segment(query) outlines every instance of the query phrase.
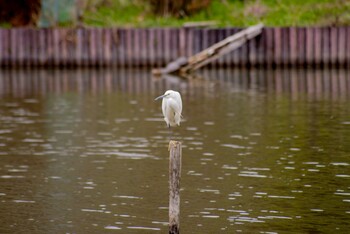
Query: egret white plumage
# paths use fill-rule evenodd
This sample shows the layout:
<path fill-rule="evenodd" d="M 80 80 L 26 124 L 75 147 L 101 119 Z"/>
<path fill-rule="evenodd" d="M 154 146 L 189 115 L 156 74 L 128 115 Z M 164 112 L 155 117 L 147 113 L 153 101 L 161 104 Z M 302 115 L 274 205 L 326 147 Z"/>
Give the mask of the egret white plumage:
<path fill-rule="evenodd" d="M 164 117 L 164 119 L 168 127 L 172 127 L 177 125 L 180 126 L 180 123 L 182 115 L 181 116 L 182 110 L 182 101 L 180 93 L 176 91 L 171 90 L 167 90 L 164 94 L 156 98 L 155 100 L 162 99 L 162 110 Z"/>

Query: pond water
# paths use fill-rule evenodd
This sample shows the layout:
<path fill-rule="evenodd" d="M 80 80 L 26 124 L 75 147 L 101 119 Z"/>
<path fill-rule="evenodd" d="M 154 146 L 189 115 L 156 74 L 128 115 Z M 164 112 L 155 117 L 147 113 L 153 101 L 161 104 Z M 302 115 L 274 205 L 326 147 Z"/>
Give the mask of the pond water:
<path fill-rule="evenodd" d="M 152 78 L 148 70 L 107 69 L 97 70 L 0 70 L 0 233 L 166 233 L 168 217 L 168 143 L 171 138 L 181 141 L 183 145 L 180 227 L 183 233 L 346 233 L 350 227 L 350 72 L 343 70 L 205 70 L 188 81 L 171 76 L 161 79 Z M 161 115 L 161 103 L 153 99 L 168 89 L 181 91 L 184 105 L 182 126 L 168 131 Z"/>

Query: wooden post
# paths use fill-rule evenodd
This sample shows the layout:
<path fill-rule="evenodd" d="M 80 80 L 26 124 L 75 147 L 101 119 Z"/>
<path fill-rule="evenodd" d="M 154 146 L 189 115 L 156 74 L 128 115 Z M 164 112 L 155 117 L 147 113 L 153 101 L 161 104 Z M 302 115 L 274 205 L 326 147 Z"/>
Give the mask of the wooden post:
<path fill-rule="evenodd" d="M 170 141 L 169 144 L 170 157 L 169 160 L 169 234 L 179 234 L 180 227 L 179 223 L 180 205 L 180 186 L 181 168 L 181 164 L 182 150 L 181 143 L 177 141 Z"/>

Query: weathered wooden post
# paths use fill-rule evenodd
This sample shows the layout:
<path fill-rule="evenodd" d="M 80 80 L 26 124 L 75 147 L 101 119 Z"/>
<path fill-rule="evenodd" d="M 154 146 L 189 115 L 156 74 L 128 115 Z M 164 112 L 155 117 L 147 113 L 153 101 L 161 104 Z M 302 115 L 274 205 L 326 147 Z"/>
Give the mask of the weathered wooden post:
<path fill-rule="evenodd" d="M 179 226 L 180 203 L 180 187 L 181 167 L 182 147 L 180 142 L 171 140 L 169 143 L 169 148 L 170 153 L 169 162 L 169 234 L 179 234 L 180 224 Z"/>

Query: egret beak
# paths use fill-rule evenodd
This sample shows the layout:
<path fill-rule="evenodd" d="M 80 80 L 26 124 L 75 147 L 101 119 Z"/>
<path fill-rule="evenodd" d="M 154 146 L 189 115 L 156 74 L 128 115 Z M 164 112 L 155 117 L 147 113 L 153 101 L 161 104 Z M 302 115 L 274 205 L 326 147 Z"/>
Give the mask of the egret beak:
<path fill-rule="evenodd" d="M 167 95 L 164 95 L 166 94 L 162 95 L 154 99 L 155 101 L 161 99 L 165 97 Z"/>

